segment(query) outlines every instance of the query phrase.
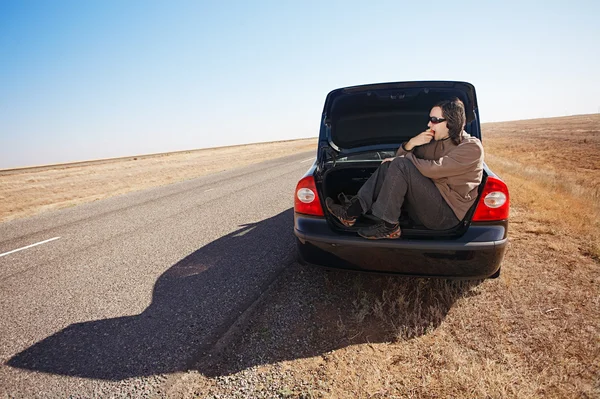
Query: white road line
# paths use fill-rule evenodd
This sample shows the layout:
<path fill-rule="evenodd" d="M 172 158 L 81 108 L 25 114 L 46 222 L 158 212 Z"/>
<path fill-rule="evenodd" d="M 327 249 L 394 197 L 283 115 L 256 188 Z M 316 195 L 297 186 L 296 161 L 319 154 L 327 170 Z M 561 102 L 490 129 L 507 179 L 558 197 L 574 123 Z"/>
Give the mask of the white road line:
<path fill-rule="evenodd" d="M 255 226 L 253 226 L 236 234 L 232 237 L 240 237 L 248 233 L 257 227 Z"/>
<path fill-rule="evenodd" d="M 11 254 L 12 253 L 27 249 L 32 247 L 50 242 L 62 238 L 60 237 L 55 237 L 44 241 L 33 244 L 20 248 L 4 253 L 0 254 L 0 257 Z"/>
<path fill-rule="evenodd" d="M 301 161 L 300 163 L 304 163 L 315 159 L 315 157 L 311 157 L 311 158 Z"/>

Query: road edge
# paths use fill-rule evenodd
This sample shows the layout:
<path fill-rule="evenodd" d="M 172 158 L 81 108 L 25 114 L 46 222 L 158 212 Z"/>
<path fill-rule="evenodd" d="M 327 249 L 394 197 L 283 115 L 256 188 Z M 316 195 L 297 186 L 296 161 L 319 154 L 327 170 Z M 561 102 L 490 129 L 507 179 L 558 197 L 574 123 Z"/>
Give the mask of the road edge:
<path fill-rule="evenodd" d="M 297 262 L 297 258 L 294 252 L 294 256 L 286 260 L 285 265 L 280 271 L 276 273 L 266 287 L 250 305 L 238 316 L 221 336 L 207 352 L 200 357 L 190 361 L 186 371 L 177 372 L 168 376 L 165 382 L 161 385 L 160 392 L 152 397 L 157 399 L 166 397 L 170 398 L 177 397 L 186 397 L 193 394 L 192 392 L 185 392 L 186 384 L 197 375 L 198 366 L 209 361 L 212 361 L 220 355 L 227 346 L 239 339 L 244 331 L 250 323 L 250 319 L 255 313 L 257 309 L 263 302 L 275 289 L 285 272 L 289 270 Z"/>

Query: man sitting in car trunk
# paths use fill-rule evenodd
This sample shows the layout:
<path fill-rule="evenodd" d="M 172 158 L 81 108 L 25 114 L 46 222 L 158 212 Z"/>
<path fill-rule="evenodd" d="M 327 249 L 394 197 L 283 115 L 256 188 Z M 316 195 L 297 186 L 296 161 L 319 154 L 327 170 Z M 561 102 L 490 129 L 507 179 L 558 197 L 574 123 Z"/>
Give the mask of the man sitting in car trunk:
<path fill-rule="evenodd" d="M 435 230 L 444 230 L 456 226 L 464 217 L 476 199 L 483 174 L 483 148 L 480 140 L 469 135 L 463 130 L 466 123 L 464 104 L 458 98 L 440 102 L 433 107 L 429 114 L 428 130 L 417 135 L 401 145 L 394 158 L 386 158 L 347 206 L 336 204 L 332 198 L 326 198 L 326 206 L 330 213 L 345 226 L 352 227 L 360 215 L 369 211 L 380 221 L 373 225 L 359 229 L 358 234 L 367 239 L 400 238 L 401 230 L 398 222 L 403 204 L 407 205 L 412 216 L 421 222 L 425 227 Z"/>

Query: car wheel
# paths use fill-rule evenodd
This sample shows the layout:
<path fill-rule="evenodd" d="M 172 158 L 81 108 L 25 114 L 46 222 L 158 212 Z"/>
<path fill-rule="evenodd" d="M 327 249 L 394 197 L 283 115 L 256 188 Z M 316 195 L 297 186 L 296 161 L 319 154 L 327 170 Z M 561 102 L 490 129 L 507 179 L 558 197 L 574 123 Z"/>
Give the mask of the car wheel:
<path fill-rule="evenodd" d="M 499 268 L 495 273 L 488 277 L 488 279 L 495 279 L 499 277 L 501 272 L 501 268 Z"/>

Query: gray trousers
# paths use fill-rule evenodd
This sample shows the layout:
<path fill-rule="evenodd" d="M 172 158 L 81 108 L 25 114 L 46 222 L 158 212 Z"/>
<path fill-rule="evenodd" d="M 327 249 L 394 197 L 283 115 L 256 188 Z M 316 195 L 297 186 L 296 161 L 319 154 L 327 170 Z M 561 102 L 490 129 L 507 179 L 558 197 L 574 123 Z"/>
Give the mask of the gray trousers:
<path fill-rule="evenodd" d="M 397 223 L 401 213 L 401 209 L 406 200 L 406 206 L 410 216 L 420 222 L 429 229 L 440 230 L 448 229 L 457 225 L 459 221 L 454 213 L 442 196 L 432 180 L 422 175 L 410 160 L 403 157 L 397 157 L 392 161 L 381 164 L 373 174 L 358 191 L 357 196 L 361 204 L 364 213 L 370 209 L 373 215 L 389 223 Z"/>

